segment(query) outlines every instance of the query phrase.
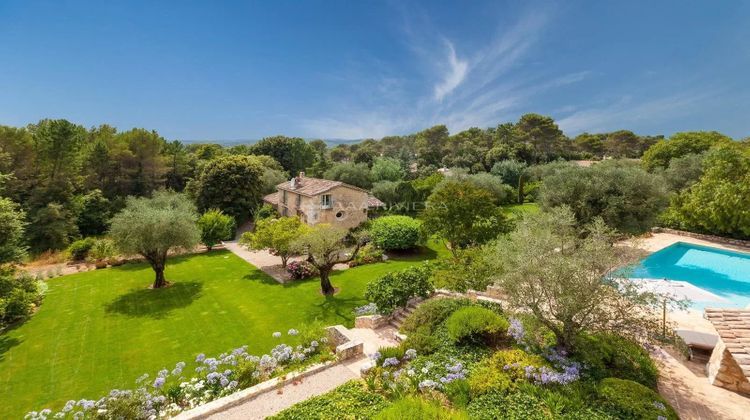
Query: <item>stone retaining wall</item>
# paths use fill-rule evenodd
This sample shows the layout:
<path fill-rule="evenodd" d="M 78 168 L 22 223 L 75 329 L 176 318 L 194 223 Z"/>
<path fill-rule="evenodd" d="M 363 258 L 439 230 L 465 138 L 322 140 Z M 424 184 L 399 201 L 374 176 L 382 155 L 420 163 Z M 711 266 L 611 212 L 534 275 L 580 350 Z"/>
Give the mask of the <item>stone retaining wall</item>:
<path fill-rule="evenodd" d="M 657 227 L 652 229 L 653 232 L 660 232 L 683 236 L 689 237 L 697 239 L 719 243 L 729 245 L 746 248 L 750 249 L 750 241 L 705 234 L 691 232 L 672 229 L 670 228 Z"/>
<path fill-rule="evenodd" d="M 706 367 L 709 381 L 713 385 L 746 395 L 750 395 L 750 383 L 735 359 L 727 349 L 726 345 L 720 338 L 717 344 L 713 351 L 709 362 Z"/>

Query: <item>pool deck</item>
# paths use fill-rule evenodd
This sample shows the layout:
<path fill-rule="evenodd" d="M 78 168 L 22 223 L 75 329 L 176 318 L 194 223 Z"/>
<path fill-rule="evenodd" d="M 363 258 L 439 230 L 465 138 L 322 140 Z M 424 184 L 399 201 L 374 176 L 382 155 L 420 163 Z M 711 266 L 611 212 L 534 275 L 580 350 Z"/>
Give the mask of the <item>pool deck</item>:
<path fill-rule="evenodd" d="M 651 234 L 646 237 L 640 237 L 635 239 L 624 241 L 623 244 L 632 246 L 652 253 L 672 245 L 678 242 L 711 247 L 732 251 L 744 252 L 746 253 L 750 252 L 750 248 L 725 244 L 671 233 L 660 232 Z"/>

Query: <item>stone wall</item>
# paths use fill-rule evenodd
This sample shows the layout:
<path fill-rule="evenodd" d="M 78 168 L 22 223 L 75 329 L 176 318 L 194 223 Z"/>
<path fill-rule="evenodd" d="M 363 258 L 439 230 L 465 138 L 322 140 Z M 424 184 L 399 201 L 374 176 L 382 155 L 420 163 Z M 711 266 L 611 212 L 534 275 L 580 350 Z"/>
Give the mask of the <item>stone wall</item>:
<path fill-rule="evenodd" d="M 341 361 L 357 357 L 364 354 L 364 342 L 357 340 L 353 340 L 347 336 L 347 330 L 343 325 L 336 325 L 326 328 L 329 344 L 334 348 L 337 360 Z"/>
<path fill-rule="evenodd" d="M 667 228 L 657 227 L 652 230 L 655 232 L 660 232 L 672 234 L 689 237 L 697 239 L 719 243 L 729 245 L 746 248 L 750 249 L 750 241 L 717 236 L 678 230 Z"/>
<path fill-rule="evenodd" d="M 714 385 L 736 392 L 750 396 L 750 383 L 733 357 L 726 347 L 725 343 L 719 339 L 707 366 L 707 371 L 709 382 Z"/>
<path fill-rule="evenodd" d="M 391 318 L 380 315 L 368 315 L 364 316 L 359 316 L 355 318 L 355 328 L 360 328 L 377 329 L 386 326 L 389 322 Z"/>

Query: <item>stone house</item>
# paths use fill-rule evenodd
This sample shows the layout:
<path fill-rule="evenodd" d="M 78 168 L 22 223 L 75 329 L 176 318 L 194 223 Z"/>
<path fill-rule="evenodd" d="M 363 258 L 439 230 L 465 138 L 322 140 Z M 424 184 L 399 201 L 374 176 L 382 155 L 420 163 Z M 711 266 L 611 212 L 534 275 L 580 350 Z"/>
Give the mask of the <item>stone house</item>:
<path fill-rule="evenodd" d="M 275 207 L 281 216 L 299 216 L 301 220 L 309 225 L 324 223 L 347 229 L 355 228 L 368 219 L 371 211 L 384 206 L 382 202 L 373 196 L 366 190 L 337 181 L 308 177 L 302 171 L 298 176 L 276 186 L 277 191 L 264 197 L 263 201 Z"/>
<path fill-rule="evenodd" d="M 736 392 L 750 396 L 750 309 L 711 309 L 707 308 L 704 315 L 714 326 L 719 336 L 717 344 L 713 351 L 707 367 L 708 380 L 714 385 Z"/>

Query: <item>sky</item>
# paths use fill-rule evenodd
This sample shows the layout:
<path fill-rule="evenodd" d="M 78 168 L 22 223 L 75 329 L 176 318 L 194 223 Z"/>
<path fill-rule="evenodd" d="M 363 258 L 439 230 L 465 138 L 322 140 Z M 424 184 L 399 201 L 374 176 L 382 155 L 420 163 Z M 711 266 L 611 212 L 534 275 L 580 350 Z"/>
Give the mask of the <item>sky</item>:
<path fill-rule="evenodd" d="M 552 116 L 567 135 L 627 129 L 650 136 L 692 130 L 716 130 L 736 138 L 750 137 L 750 1 L 640 1 L 370 1 L 360 0 L 292 1 L 72 1 L 0 0 L 0 124 L 21 126 L 46 118 L 64 118 L 88 127 L 106 123 L 124 130 L 135 127 L 154 129 L 170 140 L 222 140 L 255 139 L 278 134 L 323 139 L 360 139 L 412 133 L 437 124 L 446 124 L 452 133 L 474 126 L 483 128 L 514 120 L 529 112 Z"/>

